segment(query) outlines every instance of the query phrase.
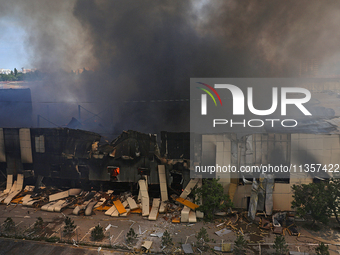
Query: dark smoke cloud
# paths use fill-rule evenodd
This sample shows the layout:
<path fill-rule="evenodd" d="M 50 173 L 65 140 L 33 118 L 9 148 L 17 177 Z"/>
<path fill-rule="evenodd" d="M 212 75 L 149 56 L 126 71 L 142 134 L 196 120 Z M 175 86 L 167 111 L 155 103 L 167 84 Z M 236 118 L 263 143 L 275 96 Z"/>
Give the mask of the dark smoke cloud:
<path fill-rule="evenodd" d="M 145 132 L 157 132 L 161 130 L 189 131 L 189 103 L 168 101 L 167 100 L 189 99 L 189 77 L 299 77 L 301 61 L 315 59 L 319 65 L 319 73 L 324 74 L 335 71 L 339 61 L 338 47 L 340 36 L 338 29 L 340 3 L 336 1 L 278 1 L 274 0 L 224 1 L 220 0 L 208 1 L 182 1 L 178 0 L 164 1 L 109 0 L 47 1 L 38 0 L 28 1 L 21 0 L 1 3 L 0 18 L 6 15 L 16 15 L 27 33 L 26 47 L 31 56 L 30 60 L 33 66 L 50 74 L 42 84 L 36 85 L 39 99 L 74 102 L 71 108 L 69 104 L 53 104 L 49 109 L 51 118 L 55 116 L 54 122 L 58 122 L 64 116 L 63 121 L 77 115 L 76 108 L 78 102 L 95 113 L 107 109 L 102 116 L 104 120 L 102 124 L 117 134 L 123 129 L 133 129 Z M 58 69 L 67 70 L 87 67 L 95 71 L 77 77 L 65 75 L 61 78 Z"/>

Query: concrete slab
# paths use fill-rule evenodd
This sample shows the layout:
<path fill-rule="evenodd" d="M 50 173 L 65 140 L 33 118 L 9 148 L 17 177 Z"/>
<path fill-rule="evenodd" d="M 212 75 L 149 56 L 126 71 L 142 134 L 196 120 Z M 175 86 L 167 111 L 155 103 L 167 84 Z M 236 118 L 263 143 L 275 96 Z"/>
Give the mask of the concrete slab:
<path fill-rule="evenodd" d="M 191 179 L 189 183 L 188 183 L 186 187 L 183 191 L 180 196 L 181 198 L 186 199 L 189 194 L 190 194 L 192 190 L 196 185 L 199 181 L 200 179 L 198 178 L 194 178 L 196 179 Z"/>
<path fill-rule="evenodd" d="M 216 232 L 215 233 L 215 234 L 221 237 L 226 234 L 228 234 L 232 232 L 232 230 L 229 230 L 225 228 L 220 230 Z"/>
<path fill-rule="evenodd" d="M 196 213 L 194 211 L 190 211 L 189 214 L 189 223 L 196 223 L 197 222 Z"/>
<path fill-rule="evenodd" d="M 142 216 L 148 216 L 150 212 L 150 206 L 149 197 L 147 189 L 145 180 L 139 180 L 138 182 L 140 189 L 142 205 Z"/>
<path fill-rule="evenodd" d="M 163 201 L 168 201 L 167 183 L 166 179 L 165 170 L 165 166 L 163 165 L 158 165 L 159 183 L 160 183 L 161 199 Z"/>
<path fill-rule="evenodd" d="M 167 203 L 163 201 L 162 201 L 159 208 L 159 213 L 165 213 L 167 209 Z"/>
<path fill-rule="evenodd" d="M 69 196 L 69 192 L 68 190 L 66 191 L 60 192 L 49 196 L 49 201 L 51 202 L 57 200 L 64 199 L 62 198 L 67 198 Z"/>
<path fill-rule="evenodd" d="M 184 206 L 183 210 L 181 212 L 181 222 L 189 222 L 189 218 L 190 208 L 186 206 Z"/>
<path fill-rule="evenodd" d="M 148 218 L 148 220 L 157 220 L 159 207 L 160 203 L 160 198 L 154 198 L 153 201 L 152 208 Z"/>

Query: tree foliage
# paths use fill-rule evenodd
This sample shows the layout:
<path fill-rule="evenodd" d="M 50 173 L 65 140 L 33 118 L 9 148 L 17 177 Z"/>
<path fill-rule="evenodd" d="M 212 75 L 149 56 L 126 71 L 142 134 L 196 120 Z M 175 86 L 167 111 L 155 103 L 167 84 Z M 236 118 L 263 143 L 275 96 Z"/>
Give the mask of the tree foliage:
<path fill-rule="evenodd" d="M 165 246 L 169 246 L 173 244 L 172 241 L 172 239 L 170 233 L 166 230 L 163 234 L 162 239 L 162 243 L 160 244 L 164 247 Z"/>
<path fill-rule="evenodd" d="M 196 237 L 197 241 L 196 242 L 197 247 L 202 250 L 206 250 L 208 248 L 206 244 L 206 243 L 210 241 L 210 239 L 208 235 L 207 230 L 203 227 L 202 227 L 195 237 Z"/>
<path fill-rule="evenodd" d="M 243 235 L 238 235 L 237 238 L 234 243 L 234 254 L 237 255 L 241 255 L 246 254 L 247 240 L 245 240 Z"/>
<path fill-rule="evenodd" d="M 330 209 L 331 213 L 333 213 L 338 223 L 339 224 L 340 224 L 340 220 L 339 216 L 340 210 L 340 179 L 336 178 L 332 178 L 327 184 L 326 191 L 327 189 L 328 196 L 324 198 L 327 199 L 328 208 Z"/>
<path fill-rule="evenodd" d="M 105 235 L 104 234 L 103 227 L 102 227 L 98 224 L 91 232 L 91 239 L 95 241 L 98 241 L 103 239 Z"/>
<path fill-rule="evenodd" d="M 64 222 L 65 224 L 63 232 L 66 234 L 69 234 L 73 232 L 76 227 L 76 225 L 75 225 L 73 220 L 70 219 L 72 218 L 66 217 Z"/>
<path fill-rule="evenodd" d="M 277 235 L 274 242 L 274 246 L 273 246 L 275 250 L 275 254 L 278 255 L 284 255 L 288 253 L 289 252 L 288 245 L 286 243 L 284 236 L 278 235 Z"/>
<path fill-rule="evenodd" d="M 33 81 L 42 80 L 44 77 L 46 75 L 37 70 L 33 72 L 24 73 L 20 72 L 19 72 L 15 67 L 14 72 L 12 70 L 10 74 L 0 74 L 0 81 Z"/>
<path fill-rule="evenodd" d="M 317 255 L 328 255 L 330 254 L 328 250 L 330 248 L 327 246 L 322 242 L 320 245 L 315 248 L 315 251 Z"/>
<path fill-rule="evenodd" d="M 40 217 L 38 217 L 34 225 L 34 230 L 39 231 L 43 228 L 44 223 L 42 218 Z"/>
<path fill-rule="evenodd" d="M 129 244 L 133 243 L 136 239 L 137 237 L 137 235 L 132 227 L 131 229 L 130 227 L 129 231 L 126 236 L 126 242 Z"/>
<path fill-rule="evenodd" d="M 15 228 L 15 223 L 11 217 L 7 217 L 7 218 L 4 222 L 4 229 L 7 231 L 9 231 Z"/>
<path fill-rule="evenodd" d="M 327 189 L 329 185 L 325 182 L 321 182 L 319 183 L 314 183 L 298 185 L 292 185 L 293 195 L 292 208 L 296 210 L 297 215 L 306 218 L 310 217 L 313 221 L 312 226 L 318 221 L 327 224 L 331 215 L 331 211 L 329 207 L 330 200 L 334 199 Z"/>
<path fill-rule="evenodd" d="M 233 206 L 233 205 L 228 195 L 224 193 L 223 186 L 219 183 L 219 179 L 204 179 L 203 182 L 202 187 L 193 189 L 193 195 L 197 195 L 198 198 L 196 202 L 202 199 L 203 203 L 199 206 L 197 210 L 203 212 L 206 220 L 211 221 L 214 217 L 216 212 L 225 210 Z"/>

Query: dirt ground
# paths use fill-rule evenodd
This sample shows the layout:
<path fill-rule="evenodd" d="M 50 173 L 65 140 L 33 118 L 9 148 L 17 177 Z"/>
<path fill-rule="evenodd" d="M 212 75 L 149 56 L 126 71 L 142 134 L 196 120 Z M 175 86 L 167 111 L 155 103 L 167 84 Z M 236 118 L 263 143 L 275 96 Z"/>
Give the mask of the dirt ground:
<path fill-rule="evenodd" d="M 195 236 L 202 227 L 205 227 L 211 240 L 209 243 L 211 247 L 219 246 L 223 243 L 234 243 L 236 236 L 235 232 L 228 233 L 220 237 L 215 232 L 226 227 L 223 223 L 230 221 L 234 222 L 237 216 L 223 217 L 217 219 L 212 223 L 206 223 L 202 221 L 193 224 L 181 223 L 172 223 L 170 215 L 160 214 L 156 221 L 150 221 L 137 214 L 131 214 L 126 217 L 113 217 L 107 216 L 101 211 L 95 211 L 92 216 L 76 216 L 72 214 L 72 209 L 67 209 L 60 213 L 42 211 L 38 209 L 25 207 L 20 205 L 0 205 L 0 222 L 2 234 L 4 233 L 3 224 L 7 217 L 11 217 L 14 221 L 16 226 L 15 230 L 16 234 L 25 233 L 33 233 L 33 226 L 38 217 L 42 217 L 44 224 L 44 229 L 38 234 L 42 237 L 51 237 L 55 236 L 60 238 L 75 243 L 75 245 L 83 244 L 107 247 L 111 246 L 115 246 L 118 250 L 128 254 L 133 250 L 138 251 L 144 241 L 153 241 L 151 252 L 156 253 L 166 251 L 170 254 L 177 253 L 181 254 L 181 244 L 195 244 L 196 240 Z M 322 226 L 321 230 L 317 232 L 305 229 L 303 226 L 306 222 L 298 222 L 297 225 L 300 233 L 300 237 L 284 235 L 291 251 L 307 252 L 310 254 L 315 254 L 314 249 L 321 241 L 336 243 L 340 244 L 340 232 L 338 228 L 331 226 L 337 226 L 335 222 L 331 222 L 330 227 Z M 259 248 L 259 242 L 264 243 L 273 243 L 275 236 L 271 231 L 263 230 L 259 229 L 258 224 L 250 223 L 241 218 L 237 223 L 237 228 L 242 228 L 245 237 L 249 242 L 248 254 L 259 254 L 261 248 L 261 254 L 273 254 L 273 246 L 261 244 Z M 171 234 L 174 245 L 171 249 L 167 248 L 162 250 L 160 237 L 154 237 L 149 235 L 153 233 L 161 233 L 166 230 Z M 100 242 L 93 242 L 90 238 L 90 229 L 99 224 L 104 228 L 105 234 L 105 238 Z M 71 217 L 77 227 L 72 236 L 65 237 L 62 234 L 65 216 Z M 131 226 L 138 236 L 133 246 L 127 246 L 126 241 L 126 235 Z M 330 245 L 329 247 L 331 254 L 340 254 L 340 247 L 335 245 Z M 110 223 L 112 225 L 106 232 L 105 229 Z M 213 251 L 208 251 L 203 254 L 213 254 Z M 106 254 L 103 249 L 101 254 Z M 130 252 L 127 248 L 133 249 Z M 199 254 L 198 250 L 193 251 Z"/>

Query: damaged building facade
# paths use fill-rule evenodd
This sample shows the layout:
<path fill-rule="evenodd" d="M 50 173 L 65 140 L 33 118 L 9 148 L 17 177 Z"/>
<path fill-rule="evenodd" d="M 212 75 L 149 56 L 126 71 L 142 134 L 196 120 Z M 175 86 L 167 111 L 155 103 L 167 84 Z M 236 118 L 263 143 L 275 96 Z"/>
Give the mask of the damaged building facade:
<path fill-rule="evenodd" d="M 309 183 L 337 175 L 340 170 L 337 162 L 340 157 L 340 138 L 338 134 L 314 134 L 266 133 L 252 134 L 239 137 L 234 133 L 196 135 L 195 152 L 195 160 L 190 162 L 190 133 L 161 132 L 161 145 L 158 146 L 156 135 L 139 133 L 135 131 L 125 131 L 110 143 L 100 144 L 101 136 L 93 132 L 63 128 L 0 128 L 0 164 L 2 176 L 23 174 L 25 178 L 30 177 L 37 179 L 48 178 L 65 180 L 107 182 L 125 182 L 136 183 L 146 175 L 148 184 L 160 184 L 159 166 L 164 165 L 164 182 L 168 187 L 172 186 L 179 190 L 185 188 L 192 177 L 198 177 L 195 172 L 202 166 L 226 166 L 237 171 L 216 171 L 203 177 L 218 178 L 224 188 L 224 192 L 230 195 L 235 207 L 248 209 L 252 190 L 253 175 L 247 170 L 240 172 L 239 169 L 251 169 L 255 167 L 276 166 L 286 167 L 290 171 L 281 175 L 277 173 L 273 179 L 273 188 L 271 194 L 266 193 L 265 187 L 267 179 L 259 183 L 259 193 L 263 194 L 264 199 L 270 198 L 273 205 L 273 210 L 291 210 L 292 192 L 291 187 L 295 184 Z M 265 210 L 264 205 L 259 197 L 258 210 Z M 315 169 L 305 170 L 305 164 L 314 165 Z M 256 174 L 257 181 L 260 177 L 267 178 Z"/>
<path fill-rule="evenodd" d="M 152 134 L 145 134 L 134 131 L 125 131 L 110 143 L 100 144 L 101 137 L 99 134 L 87 131 L 64 128 L 0 128 L 0 169 L 2 176 L 23 174 L 25 178 L 32 177 L 41 181 L 44 177 L 53 180 L 63 180 L 67 186 L 67 180 L 79 182 L 123 182 L 136 183 L 140 180 L 142 176 L 148 176 L 148 184 L 159 184 L 158 165 L 166 165 L 165 171 L 167 181 L 170 185 L 172 179 L 168 173 L 174 169 L 178 169 L 178 161 L 170 160 L 160 156 L 160 150 L 157 143 L 157 136 Z M 187 168 L 187 176 L 189 179 L 189 172 Z"/>
<path fill-rule="evenodd" d="M 218 171 L 209 174 L 211 178 L 219 178 L 225 192 L 229 194 L 236 208 L 248 208 L 252 191 L 253 175 L 249 174 L 250 169 L 259 169 L 264 166 L 281 167 L 276 169 L 289 169 L 289 171 L 283 174 L 279 171 L 275 175 L 272 194 L 266 194 L 272 198 L 273 210 L 291 210 L 292 192 L 291 185 L 298 184 L 306 184 L 323 179 L 331 177 L 332 173 L 335 177 L 340 171 L 339 167 L 340 149 L 339 135 L 335 134 L 330 135 L 324 134 L 306 134 L 272 133 L 254 134 L 243 136 L 238 139 L 235 134 L 228 133 L 224 134 L 209 134 L 201 135 L 201 144 L 195 147 L 195 166 L 229 166 L 237 171 L 233 172 L 225 171 Z M 258 203 L 258 210 L 265 210 L 263 203 Z M 265 194 L 265 184 L 261 184 Z M 264 183 L 269 180 L 264 178 Z M 194 167 L 190 170 L 194 171 Z"/>

